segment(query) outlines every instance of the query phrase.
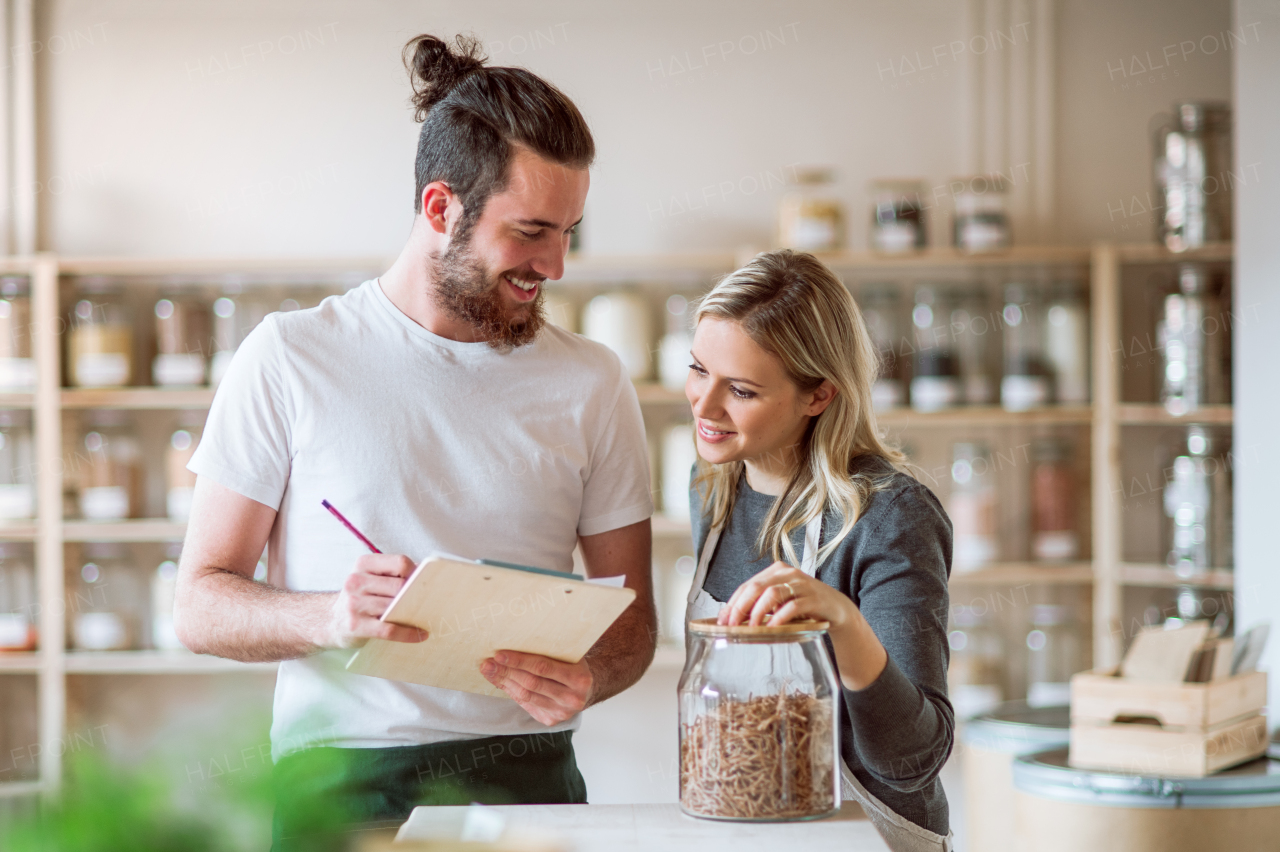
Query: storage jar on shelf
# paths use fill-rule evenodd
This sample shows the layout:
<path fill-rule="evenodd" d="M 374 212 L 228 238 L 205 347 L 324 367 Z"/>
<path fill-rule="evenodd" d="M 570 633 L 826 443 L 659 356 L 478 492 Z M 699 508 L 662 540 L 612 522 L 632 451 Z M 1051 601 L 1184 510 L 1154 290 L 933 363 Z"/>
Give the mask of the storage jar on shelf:
<path fill-rule="evenodd" d="M 957 719 L 965 719 L 992 711 L 1004 701 L 1003 681 L 1006 658 L 1004 643 L 999 632 L 992 623 L 988 609 L 981 611 L 972 606 L 958 606 L 952 610 L 952 624 L 947 636 L 951 654 L 948 670 L 948 691 Z"/>
<path fill-rule="evenodd" d="M 1201 264 L 1182 264 L 1178 270 L 1176 287 L 1164 297 L 1156 328 L 1157 343 L 1163 356 L 1160 397 L 1167 411 L 1175 415 L 1186 414 L 1205 404 L 1227 402 L 1223 363 L 1228 344 L 1226 338 L 1227 326 L 1219 311 L 1208 269 Z"/>
<path fill-rule="evenodd" d="M 939 411 L 959 404 L 963 398 L 963 389 L 950 324 L 950 314 L 954 300 L 947 291 L 931 286 L 919 286 L 915 292 L 915 302 L 911 314 L 916 345 L 910 389 L 911 408 L 923 412 Z"/>
<path fill-rule="evenodd" d="M 1044 355 L 1053 379 L 1053 398 L 1058 404 L 1086 405 L 1090 402 L 1089 377 L 1089 318 L 1083 285 L 1077 280 L 1062 280 L 1052 284 L 1044 328 Z"/>
<path fill-rule="evenodd" d="M 953 462 L 951 468 L 952 489 L 946 506 L 953 525 L 953 571 L 958 574 L 978 570 L 994 560 L 998 552 L 996 512 L 997 497 L 990 455 L 986 445 L 978 442 L 960 442 L 953 445 Z"/>
<path fill-rule="evenodd" d="M 36 384 L 35 362 L 32 356 L 32 322 L 29 278 L 23 276 L 7 275 L 0 278 L 0 391 L 33 391 Z"/>
<path fill-rule="evenodd" d="M 949 319 L 960 377 L 963 402 L 969 405 L 985 405 L 994 402 L 995 384 L 991 375 L 989 350 L 993 328 L 987 317 L 987 302 L 984 290 L 977 286 L 957 289 L 954 294 L 954 300 Z"/>
<path fill-rule="evenodd" d="M 1162 214 L 1156 220 L 1156 238 L 1172 251 L 1178 252 L 1216 241 L 1231 241 L 1233 231 L 1233 185 L 1237 178 L 1232 172 L 1231 112 L 1227 105 L 1214 103 L 1182 103 L 1174 105 L 1173 115 L 1165 118 L 1155 134 L 1154 168 L 1157 197 L 1162 203 Z"/>
<path fill-rule="evenodd" d="M 154 306 L 157 353 L 152 364 L 152 377 L 156 386 L 197 386 L 205 384 L 207 376 L 207 355 L 210 339 L 208 308 L 193 297 L 176 297 L 159 299 Z"/>
<path fill-rule="evenodd" d="M 38 598 L 29 545 L 13 543 L 0 543 L 0 651 L 33 651 L 38 645 L 37 608 Z"/>
<path fill-rule="evenodd" d="M 222 380 L 239 345 L 271 310 L 261 298 L 255 298 L 242 292 L 230 292 L 214 300 L 212 305 L 213 321 L 213 353 L 209 364 L 210 383 L 216 387 Z"/>
<path fill-rule="evenodd" d="M 1007 194 L 1010 184 L 1000 175 L 991 175 L 977 175 L 955 179 L 952 184 L 962 184 L 962 189 L 953 195 L 955 210 L 953 226 L 953 240 L 955 246 L 963 251 L 978 252 L 1006 249 L 1012 243 L 1007 212 Z"/>
<path fill-rule="evenodd" d="M 25 409 L 0 410 L 0 521 L 34 518 L 36 511 L 35 474 L 36 467 L 31 426 L 31 413 Z"/>
<path fill-rule="evenodd" d="M 1178 450 L 1167 467 L 1168 473 L 1163 495 L 1167 550 L 1166 564 L 1180 577 L 1190 577 L 1200 572 L 1232 566 L 1232 480 L 1223 438 L 1215 438 L 1205 427 L 1193 426 L 1188 428 Z"/>
<path fill-rule="evenodd" d="M 779 243 L 781 247 L 810 252 L 833 251 L 842 247 L 844 239 L 844 218 L 842 206 L 833 193 L 834 174 L 828 169 L 812 168 L 796 171 L 796 187 L 784 195 L 779 208 Z"/>
<path fill-rule="evenodd" d="M 594 297 L 588 304 L 583 317 L 583 333 L 585 337 L 605 345 L 618 355 L 632 380 L 641 381 L 649 379 L 652 371 L 651 359 L 652 339 L 649 302 L 637 293 L 626 291 L 618 291 Z"/>
<path fill-rule="evenodd" d="M 675 520 L 688 521 L 690 514 L 689 493 L 691 470 L 698 457 L 692 424 L 686 423 L 670 426 L 665 434 L 662 447 L 662 502 L 663 514 Z"/>
<path fill-rule="evenodd" d="M 864 289 L 857 300 L 872 343 L 877 352 L 879 365 L 876 379 L 872 389 L 872 405 L 877 412 L 890 410 L 901 407 L 907 399 L 901 373 L 902 367 L 897 358 L 898 347 L 905 338 L 902 328 L 898 289 L 891 284 L 870 286 Z"/>
<path fill-rule="evenodd" d="M 168 517 L 172 520 L 186 522 L 189 518 L 194 492 L 196 476 L 187 466 L 195 452 L 202 434 L 205 411 L 189 411 L 182 414 L 179 419 L 179 427 L 171 434 L 166 454 L 166 508 Z"/>
<path fill-rule="evenodd" d="M 1008 411 L 1023 411 L 1046 404 L 1050 398 L 1050 379 L 1045 365 L 1042 326 L 1042 309 L 1037 288 L 1030 285 L 1014 283 L 1006 286 L 1001 316 L 1003 321 L 1004 373 L 1001 383 L 1001 404 Z"/>
<path fill-rule="evenodd" d="M 69 621 L 72 646 L 78 650 L 95 651 L 116 651 L 136 648 L 141 640 L 142 610 L 145 600 L 145 593 L 126 557 L 125 547 L 117 543 L 101 542 L 85 544 Z"/>
<path fill-rule="evenodd" d="M 923 249 L 927 245 L 923 211 L 925 206 L 921 200 L 923 181 L 911 179 L 883 179 L 871 182 L 870 189 L 873 200 L 870 246 L 875 250 L 886 253 L 902 253 Z"/>
<path fill-rule="evenodd" d="M 1031 500 L 1032 532 L 1032 554 L 1034 559 L 1042 561 L 1062 561 L 1076 559 L 1079 554 L 1079 538 L 1076 532 L 1076 496 L 1071 459 L 1071 447 L 1066 441 L 1055 439 L 1041 439 L 1032 443 Z"/>
<path fill-rule="evenodd" d="M 666 389 L 679 392 L 684 390 L 690 370 L 692 337 L 691 320 L 688 300 L 680 294 L 674 294 L 666 300 L 666 332 L 659 344 L 659 379 Z"/>
<path fill-rule="evenodd" d="M 142 507 L 142 485 L 141 454 L 138 442 L 131 429 L 126 412 L 112 409 L 101 409 L 90 412 L 87 418 L 88 428 L 82 441 L 88 457 L 80 473 L 79 506 L 82 517 L 91 520 L 119 520 L 140 515 Z"/>
<path fill-rule="evenodd" d="M 834 813 L 840 805 L 840 774 L 837 678 L 824 643 L 827 622 L 796 622 L 775 626 L 720 626 L 712 619 L 698 619 L 688 624 L 688 652 L 678 689 L 680 714 L 680 807 L 691 816 L 723 820 L 768 821 L 817 819 Z"/>
<path fill-rule="evenodd" d="M 151 582 L 151 646 L 157 650 L 172 651 L 182 651 L 186 649 L 175 634 L 173 613 L 179 560 L 181 553 L 181 543 L 170 543 L 165 549 L 165 558 L 156 569 Z"/>
<path fill-rule="evenodd" d="M 119 285 L 111 279 L 88 278 L 80 282 L 81 296 L 74 304 L 69 335 L 68 370 L 71 384 L 81 387 L 117 387 L 130 385 L 133 378 L 133 338 L 130 313 Z"/>
<path fill-rule="evenodd" d="M 1071 617 L 1070 608 L 1057 604 L 1036 604 L 1031 607 L 1031 630 L 1026 634 L 1027 660 L 1027 703 L 1033 707 L 1063 706 L 1070 703 L 1070 680 L 1072 675 L 1086 668 L 1078 626 Z"/>

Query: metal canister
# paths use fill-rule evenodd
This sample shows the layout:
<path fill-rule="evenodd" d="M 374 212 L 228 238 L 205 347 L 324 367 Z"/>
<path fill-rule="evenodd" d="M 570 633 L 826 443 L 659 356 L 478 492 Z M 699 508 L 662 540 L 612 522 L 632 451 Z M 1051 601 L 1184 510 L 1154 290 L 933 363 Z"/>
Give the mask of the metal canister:
<path fill-rule="evenodd" d="M 966 791 L 965 806 L 968 839 L 967 848 L 987 852 L 1013 852 L 1021 848 L 1015 843 L 1013 762 L 1016 756 L 1065 746 L 1069 740 L 1069 710 L 1066 706 L 1033 708 L 1020 701 L 1012 701 L 1002 705 L 993 712 L 976 717 L 965 724 L 961 732 L 963 777 Z"/>
<path fill-rule="evenodd" d="M 1018 757 L 1013 765 L 1019 849 L 1029 852 L 1199 852 L 1273 849 L 1280 834 L 1280 762 L 1265 757 L 1203 778 L 1166 778 L 1070 768 L 1067 748 Z"/>
<path fill-rule="evenodd" d="M 1174 105 L 1173 115 L 1161 124 L 1155 135 L 1154 170 L 1157 195 L 1163 202 L 1163 214 L 1157 221 L 1157 238 L 1173 251 L 1181 251 L 1215 241 L 1229 241 L 1232 237 L 1232 176 L 1231 113 L 1227 105 L 1211 103 L 1182 103 Z"/>

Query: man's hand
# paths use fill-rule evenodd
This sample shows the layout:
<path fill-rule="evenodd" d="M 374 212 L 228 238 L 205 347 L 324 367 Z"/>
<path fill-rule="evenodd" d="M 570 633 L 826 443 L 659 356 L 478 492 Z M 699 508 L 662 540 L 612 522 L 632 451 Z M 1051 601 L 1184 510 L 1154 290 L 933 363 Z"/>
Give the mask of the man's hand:
<path fill-rule="evenodd" d="M 361 556 L 357 562 L 355 571 L 349 575 L 333 602 L 330 615 L 317 644 L 327 648 L 353 648 L 370 638 L 413 643 L 424 641 L 427 637 L 427 632 L 415 627 L 399 625 L 379 620 L 416 566 L 407 556 L 383 554 Z"/>
<path fill-rule="evenodd" d="M 590 703 L 595 680 L 585 659 L 576 664 L 566 663 L 539 655 L 503 650 L 483 662 L 479 670 L 489 682 L 502 689 L 535 719 L 545 725 L 552 726 L 567 720 L 583 710 Z"/>

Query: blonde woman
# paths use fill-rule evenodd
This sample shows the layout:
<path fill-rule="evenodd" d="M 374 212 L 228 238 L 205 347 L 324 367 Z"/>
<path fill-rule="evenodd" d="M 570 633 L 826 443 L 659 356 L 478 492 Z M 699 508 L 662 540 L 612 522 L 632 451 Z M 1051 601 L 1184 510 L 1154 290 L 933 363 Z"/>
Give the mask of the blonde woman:
<path fill-rule="evenodd" d="M 698 568 L 689 598 L 688 619 L 715 617 L 723 624 L 782 622 L 809 617 L 830 622 L 829 643 L 841 682 L 841 743 L 845 796 L 860 801 L 894 850 L 949 850 L 948 805 L 938 775 L 952 748 L 954 716 L 946 694 L 948 581 L 952 546 L 951 523 L 930 489 L 895 468 L 903 457 L 879 438 L 870 399 L 878 361 L 857 306 L 843 284 L 812 255 L 779 251 L 760 255 L 718 284 L 698 305 L 686 393 L 693 409 L 698 455 L 691 500 Z"/>

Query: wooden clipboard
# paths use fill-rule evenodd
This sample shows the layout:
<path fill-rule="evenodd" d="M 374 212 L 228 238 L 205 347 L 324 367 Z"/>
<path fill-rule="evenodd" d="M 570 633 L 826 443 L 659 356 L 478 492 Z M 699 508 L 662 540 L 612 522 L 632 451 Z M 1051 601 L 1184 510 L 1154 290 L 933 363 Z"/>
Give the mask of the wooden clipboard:
<path fill-rule="evenodd" d="M 572 575 L 479 563 L 439 555 L 426 558 L 408 579 L 381 620 L 426 629 L 429 638 L 418 644 L 371 639 L 352 656 L 345 669 L 353 673 L 504 698 L 508 695 L 488 682 L 478 670 L 482 661 L 502 649 L 537 654 L 572 663 L 578 662 L 635 598 L 634 589 L 581 581 Z"/>

